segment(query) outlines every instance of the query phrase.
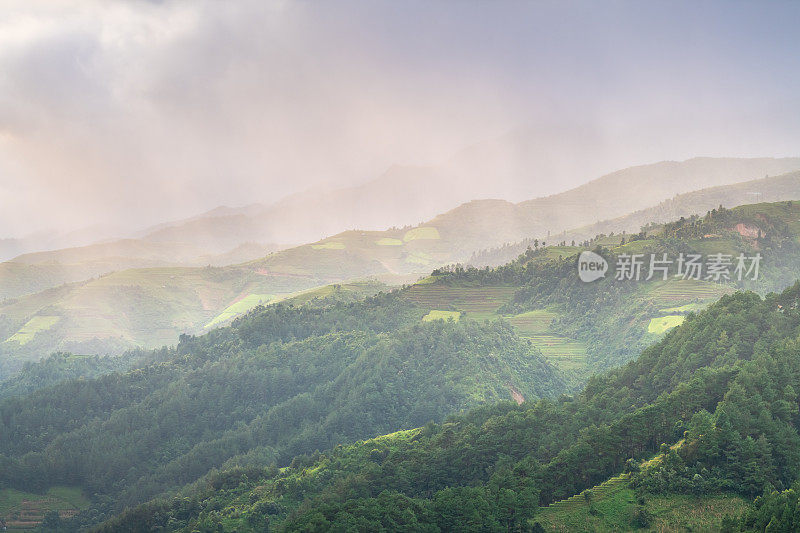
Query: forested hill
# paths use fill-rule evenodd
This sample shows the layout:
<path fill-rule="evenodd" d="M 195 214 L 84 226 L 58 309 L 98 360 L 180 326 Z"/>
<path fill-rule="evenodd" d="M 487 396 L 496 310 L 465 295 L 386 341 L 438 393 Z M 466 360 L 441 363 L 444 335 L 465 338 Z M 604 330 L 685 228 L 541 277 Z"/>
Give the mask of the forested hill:
<path fill-rule="evenodd" d="M 636 498 L 619 503 L 637 508 L 638 514 L 616 517 L 620 529 L 646 528 L 648 502 L 688 494 L 698 500 L 721 492 L 750 500 L 765 490 L 788 488 L 800 475 L 800 442 L 797 392 L 800 386 L 800 283 L 781 294 L 762 298 L 750 292 L 726 296 L 702 313 L 688 316 L 686 322 L 626 366 L 591 379 L 585 391 L 576 397 L 483 407 L 446 421 L 296 459 L 290 469 L 240 468 L 211 475 L 184 498 L 159 500 L 126 512 L 103 526 L 99 531 L 262 531 L 266 529 L 293 531 L 363 530 L 468 531 L 535 530 L 538 515 L 547 516 L 540 508 L 627 471 L 621 482 L 637 492 Z M 742 520 L 729 516 L 725 523 L 729 530 L 754 528 L 785 501 L 794 501 L 794 495 L 775 493 L 776 506 L 766 507 L 762 501 Z M 653 461 L 639 464 L 662 448 L 663 454 Z M 699 507 L 690 514 L 709 512 Z M 718 521 L 707 529 L 720 529 Z"/>
<path fill-rule="evenodd" d="M 516 288 L 513 294 L 497 311 L 530 336 L 548 356 L 548 345 L 566 339 L 583 346 L 582 368 L 595 371 L 625 363 L 658 338 L 660 334 L 681 323 L 689 313 L 699 311 L 722 295 L 737 289 L 750 289 L 762 294 L 785 289 L 800 278 L 800 202 L 778 202 L 740 206 L 734 209 L 716 208 L 701 217 L 683 218 L 667 224 L 648 226 L 637 234 L 601 235 L 580 243 L 550 243 L 544 248 L 539 241 L 512 262 L 496 268 L 453 267 L 435 270 L 429 282 L 448 287 L 510 284 Z M 678 270 L 680 254 L 699 254 L 705 261 L 717 254 L 726 255 L 732 263 L 727 278 L 714 279 L 704 270 L 700 276 L 683 279 Z M 594 250 L 607 260 L 610 269 L 603 278 L 587 284 L 577 276 L 577 256 L 585 250 Z M 738 255 L 761 256 L 757 280 L 744 275 L 740 281 L 734 272 Z M 642 260 L 639 279 L 616 279 L 615 269 L 619 261 L 635 255 Z M 658 271 L 648 280 L 651 255 L 660 259 L 665 256 L 670 261 L 667 280 Z M 535 319 L 546 319 L 550 323 L 543 331 L 529 326 Z"/>
<path fill-rule="evenodd" d="M 563 378 L 530 343 L 518 337 L 509 324 L 421 320 L 426 312 L 398 294 L 387 294 L 359 302 L 299 307 L 284 305 L 262 307 L 230 326 L 199 337 L 184 336 L 177 348 L 150 353 L 151 363 L 125 373 L 112 373 L 92 379 L 69 380 L 0 402 L 0 487 L 42 493 L 54 485 L 80 487 L 85 494 L 94 496 L 91 509 L 81 520 L 139 503 L 166 491 L 174 491 L 216 469 L 249 464 L 290 464 L 294 456 L 405 428 L 416 427 L 472 407 L 504 401 L 555 397 L 567 390 Z"/>
<path fill-rule="evenodd" d="M 184 335 L 176 348 L 136 353 L 140 361 L 132 371 L 106 360 L 77 361 L 66 354 L 26 368 L 21 377 L 0 390 L 0 491 L 25 490 L 35 496 L 65 485 L 92 497 L 88 507 L 65 526 L 86 527 L 155 497 L 157 502 L 122 516 L 108 531 L 134 530 L 152 521 L 172 529 L 263 530 L 267 519 L 292 528 L 319 522 L 323 531 L 340 514 L 382 516 L 386 505 L 395 506 L 401 520 L 410 513 L 423 524 L 448 529 L 430 517 L 451 516 L 455 525 L 465 518 L 450 506 L 472 506 L 478 530 L 525 524 L 536 507 L 571 495 L 619 473 L 628 458 L 652 455 L 662 442 L 677 444 L 697 411 L 713 413 L 751 360 L 777 356 L 779 344 L 797 335 L 796 288 L 780 297 L 736 293 L 736 282 L 679 279 L 615 280 L 612 274 L 589 284 L 578 279 L 576 257 L 581 251 L 596 250 L 613 265 L 625 254 L 684 253 L 763 254 L 761 278 L 740 285 L 764 292 L 800 278 L 800 202 L 784 202 L 713 210 L 708 214 L 648 228 L 636 235 L 599 236 L 588 242 L 531 249 L 510 264 L 493 269 L 443 268 L 413 286 L 360 300 L 320 299 L 258 307 L 229 326 L 198 336 Z M 730 491 L 732 478 L 709 463 L 691 471 Z M 661 491 L 657 468 L 635 480 L 638 486 Z M 663 337 L 634 363 L 587 380 L 589 374 L 623 364 Z M 767 440 L 773 454 L 780 443 L 793 442 L 789 426 L 777 430 L 782 442 Z M 770 476 L 773 487 L 786 488 L 793 474 Z M 794 458 L 775 457 L 776 473 L 791 467 Z M 791 387 L 779 386 L 791 412 Z M 170 498 L 177 493 L 190 498 L 177 505 Z M 575 401 L 565 395 L 587 386 Z M 694 467 L 687 463 L 675 471 L 687 472 Z M 340 447 L 370 437 L 368 443 Z"/>

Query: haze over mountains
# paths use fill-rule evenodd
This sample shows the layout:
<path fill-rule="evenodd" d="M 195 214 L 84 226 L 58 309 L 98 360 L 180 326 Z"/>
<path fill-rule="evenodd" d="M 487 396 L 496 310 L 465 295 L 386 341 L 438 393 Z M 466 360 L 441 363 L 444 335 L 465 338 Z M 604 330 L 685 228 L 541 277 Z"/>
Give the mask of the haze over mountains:
<path fill-rule="evenodd" d="M 202 332 L 227 322 L 258 304 L 274 302 L 326 285 L 357 279 L 374 278 L 390 285 L 412 281 L 443 264 L 469 261 L 477 251 L 519 241 L 511 255 L 523 251 L 530 239 L 548 240 L 567 230 L 576 238 L 590 237 L 621 226 L 632 232 L 651 221 L 702 213 L 718 205 L 738 205 L 758 200 L 800 199 L 798 173 L 763 178 L 800 168 L 800 159 L 750 159 L 698 158 L 683 162 L 664 162 L 621 170 L 567 192 L 515 204 L 504 200 L 472 200 L 420 223 L 380 230 L 348 230 L 310 243 L 273 252 L 281 246 L 257 243 L 266 238 L 320 234 L 326 226 L 350 223 L 377 224 L 383 207 L 401 198 L 412 205 L 415 197 L 431 192 L 429 202 L 420 202 L 415 213 L 421 217 L 448 198 L 445 181 L 433 170 L 397 167 L 365 187 L 343 189 L 327 195 L 307 192 L 271 206 L 252 205 L 242 208 L 219 208 L 188 220 L 163 224 L 134 239 L 125 239 L 76 248 L 27 254 L 0 265 L 0 338 L 0 348 L 7 362 L 37 358 L 58 349 L 88 353 L 110 353 L 135 346 L 150 347 L 174 343 L 179 334 Z M 679 196 L 701 184 L 730 184 Z M 232 250 L 214 255 L 207 250 Z M 379 290 L 379 283 L 368 290 Z"/>

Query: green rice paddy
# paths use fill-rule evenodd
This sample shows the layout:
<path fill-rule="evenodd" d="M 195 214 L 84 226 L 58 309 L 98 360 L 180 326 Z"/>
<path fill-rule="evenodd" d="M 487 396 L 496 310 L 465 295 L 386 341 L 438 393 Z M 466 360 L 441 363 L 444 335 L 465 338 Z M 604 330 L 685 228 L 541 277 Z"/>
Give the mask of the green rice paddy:
<path fill-rule="evenodd" d="M 60 316 L 35 316 L 28 321 L 19 331 L 7 339 L 7 342 L 16 342 L 22 345 L 24 345 L 31 341 L 37 333 L 48 330 L 54 326 L 61 318 Z"/>
<path fill-rule="evenodd" d="M 333 241 L 329 241 L 331 242 L 326 242 L 318 244 L 311 245 L 311 248 L 317 250 L 338 250 L 345 249 L 345 244 L 341 242 Z"/>
<path fill-rule="evenodd" d="M 663 317 L 652 318 L 648 326 L 648 332 L 650 333 L 659 335 L 664 333 L 669 330 L 682 324 L 686 317 L 683 315 L 668 315 Z"/>
<path fill-rule="evenodd" d="M 50 511 L 58 511 L 60 518 L 68 518 L 89 507 L 89 501 L 79 488 L 62 486 L 51 487 L 45 494 L 35 494 L 12 489 L 0 489 L 0 516 L 6 523 L 9 531 L 22 530 L 31 530 L 37 527 L 43 519 L 45 514 Z"/>
<path fill-rule="evenodd" d="M 222 324 L 235 318 L 245 313 L 258 305 L 270 302 L 275 297 L 267 294 L 250 294 L 227 307 L 204 327 L 209 328 Z"/>
<path fill-rule="evenodd" d="M 432 310 L 421 319 L 424 321 L 444 320 L 446 321 L 451 319 L 457 322 L 460 318 L 461 313 L 456 311 L 438 310 Z"/>
<path fill-rule="evenodd" d="M 438 229 L 434 227 L 421 227 L 408 230 L 402 239 L 406 242 L 417 240 L 435 240 L 440 239 L 440 235 Z"/>

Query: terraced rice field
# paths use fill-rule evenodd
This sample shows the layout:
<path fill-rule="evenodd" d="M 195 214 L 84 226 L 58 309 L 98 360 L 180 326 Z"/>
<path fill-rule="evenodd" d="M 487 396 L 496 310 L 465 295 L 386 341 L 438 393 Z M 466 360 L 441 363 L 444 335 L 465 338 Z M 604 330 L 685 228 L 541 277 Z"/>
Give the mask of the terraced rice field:
<path fill-rule="evenodd" d="M 9 531 L 22 530 L 31 530 L 37 527 L 43 519 L 46 513 L 53 510 L 57 511 L 62 519 L 72 517 L 82 509 L 88 507 L 89 502 L 78 489 L 67 487 L 53 487 L 44 495 L 40 495 L 23 492 L 12 489 L 6 489 L 0 490 L 0 517 L 5 521 Z"/>
<path fill-rule="evenodd" d="M 35 316 L 28 321 L 19 331 L 7 339 L 7 342 L 16 342 L 22 345 L 26 344 L 32 340 L 37 333 L 48 330 L 54 326 L 60 319 L 60 316 Z"/>
<path fill-rule="evenodd" d="M 433 240 L 440 239 L 440 235 L 438 229 L 434 227 L 418 227 L 410 230 L 406 232 L 403 239 L 406 243 L 414 240 Z"/>
<path fill-rule="evenodd" d="M 558 315 L 555 313 L 543 310 L 536 310 L 508 317 L 509 322 L 513 325 L 521 336 L 525 336 L 545 333 L 549 328 L 552 322 Z"/>
<path fill-rule="evenodd" d="M 591 488 L 591 500 L 599 500 L 621 490 L 628 488 L 628 483 L 630 479 L 630 474 L 621 474 L 605 481 L 599 485 Z M 547 507 L 547 509 L 554 510 L 566 510 L 575 508 L 584 505 L 587 500 L 586 495 L 586 490 L 579 493 L 568 498 L 555 502 Z"/>
<path fill-rule="evenodd" d="M 669 315 L 661 317 L 652 318 L 648 326 L 648 333 L 660 335 L 669 330 L 682 324 L 685 319 L 685 315 Z"/>
<path fill-rule="evenodd" d="M 210 328 L 224 323 L 233 319 L 238 316 L 243 314 L 260 304 L 265 304 L 274 298 L 272 295 L 264 294 L 251 294 L 238 300 L 226 308 L 204 327 Z"/>
<path fill-rule="evenodd" d="M 311 245 L 311 248 L 317 250 L 338 250 L 345 249 L 345 244 L 341 242 L 331 241 L 332 242 L 327 242 L 316 244 Z"/>
<path fill-rule="evenodd" d="M 411 253 L 406 257 L 405 262 L 411 264 L 415 264 L 425 266 L 433 264 L 433 257 L 429 254 L 420 251 L 416 251 Z"/>
<path fill-rule="evenodd" d="M 382 238 L 375 241 L 375 244 L 379 246 L 403 246 L 403 241 L 399 239 L 393 238 Z"/>
<path fill-rule="evenodd" d="M 460 312 L 456 311 L 436 310 L 431 310 L 428 314 L 423 317 L 422 321 L 444 320 L 446 321 L 450 319 L 457 321 L 460 319 Z"/>
<path fill-rule="evenodd" d="M 586 363 L 586 345 L 579 341 L 561 336 L 549 334 L 527 336 L 549 361 L 565 371 L 576 371 L 585 369 Z"/>
<path fill-rule="evenodd" d="M 628 474 L 624 474 L 612 478 L 591 489 L 591 496 L 588 501 L 584 491 L 564 500 L 556 502 L 545 508 L 540 509 L 534 520 L 539 522 L 546 531 L 566 532 L 616 530 L 612 525 L 621 525 L 627 522 L 629 508 L 635 504 L 635 493 L 630 487 Z M 590 512 L 590 506 L 595 509 L 596 516 L 592 516 Z"/>
<path fill-rule="evenodd" d="M 506 318 L 514 326 L 520 336 L 528 339 L 536 346 L 549 361 L 565 371 L 580 371 L 586 368 L 586 347 L 584 343 L 570 338 L 555 334 L 550 328 L 553 321 L 559 315 L 545 310 L 535 310 Z"/>
<path fill-rule="evenodd" d="M 656 305 L 667 307 L 679 303 L 686 303 L 697 302 L 707 300 L 717 299 L 723 295 L 734 291 L 729 287 L 709 282 L 693 280 L 672 280 L 658 284 L 649 291 L 646 296 L 653 300 Z"/>
<path fill-rule="evenodd" d="M 630 487 L 630 474 L 619 474 L 592 488 L 588 496 L 585 491 L 540 509 L 532 522 L 539 522 L 547 532 L 582 532 L 639 530 L 630 522 L 637 503 L 634 490 Z M 704 496 L 669 494 L 665 495 L 647 495 L 644 506 L 652 518 L 652 524 L 646 531 L 717 531 L 723 517 L 730 515 L 739 515 L 749 503 L 739 496 L 727 494 L 703 495 Z M 646 469 L 662 462 L 664 454 L 658 454 L 651 459 L 640 464 L 641 468 Z M 684 444 L 682 440 L 669 447 L 674 450 Z"/>
<path fill-rule="evenodd" d="M 661 309 L 662 312 L 667 313 L 688 313 L 692 312 L 697 313 L 705 309 L 708 306 L 704 304 L 693 303 L 681 306 Z"/>
<path fill-rule="evenodd" d="M 454 287 L 432 284 L 419 284 L 411 287 L 405 291 L 404 296 L 422 308 L 430 310 L 442 310 L 463 311 L 467 312 L 467 318 L 478 319 L 497 317 L 496 312 L 499 307 L 509 301 L 513 296 L 515 288 L 510 286 Z"/>

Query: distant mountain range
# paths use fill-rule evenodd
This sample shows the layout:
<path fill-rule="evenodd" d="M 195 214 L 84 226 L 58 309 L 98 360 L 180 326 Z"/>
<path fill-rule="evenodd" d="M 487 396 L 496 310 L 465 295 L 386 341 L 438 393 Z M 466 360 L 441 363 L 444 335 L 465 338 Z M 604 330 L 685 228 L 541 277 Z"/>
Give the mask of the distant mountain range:
<path fill-rule="evenodd" d="M 581 242 L 599 235 L 628 234 L 637 233 L 648 224 L 657 224 L 705 213 L 720 206 L 728 208 L 755 202 L 774 202 L 782 200 L 800 200 L 800 172 L 791 172 L 778 176 L 768 177 L 736 184 L 713 187 L 678 195 L 657 205 L 622 216 L 551 235 L 549 239 L 550 244 Z M 535 239 L 548 241 L 541 236 L 526 239 L 476 253 L 468 260 L 469 264 L 476 266 L 494 266 L 503 264 L 514 259 L 532 245 Z"/>
<path fill-rule="evenodd" d="M 412 169 L 395 169 L 373 186 L 341 190 L 329 196 L 296 197 L 271 207 L 220 208 L 191 219 L 153 228 L 137 239 L 112 241 L 85 247 L 27 254 L 0 266 L 0 358 L 22 360 L 40 357 L 54 350 L 67 349 L 82 353 L 110 353 L 137 346 L 150 347 L 174 343 L 181 332 L 200 332 L 225 323 L 254 306 L 296 296 L 300 292 L 346 280 L 373 278 L 392 284 L 409 282 L 441 265 L 468 261 L 476 251 L 533 238 L 551 241 L 566 230 L 575 230 L 575 235 L 601 233 L 620 224 L 630 228 L 677 214 L 705 213 L 710 205 L 751 203 L 758 193 L 766 200 L 800 199 L 797 173 L 753 182 L 757 178 L 800 168 L 800 159 L 728 159 L 698 158 L 683 162 L 665 162 L 622 170 L 561 194 L 515 204 L 502 200 L 473 200 L 419 224 L 380 230 L 349 230 L 308 244 L 268 253 L 279 246 L 249 243 L 270 220 L 282 219 L 282 225 L 295 220 L 310 234 L 323 228 L 303 221 L 314 218 L 314 211 L 339 205 L 342 213 L 358 210 L 367 197 L 375 200 L 361 220 L 378 220 L 381 208 L 396 202 L 412 202 L 427 182 Z M 749 182 L 677 197 L 700 184 L 735 184 Z M 392 193 L 407 179 L 411 186 L 404 192 Z M 422 202 L 418 207 L 420 215 L 435 205 Z M 207 253 L 209 249 L 228 250 L 220 255 Z M 227 231 L 230 237 L 228 249 L 222 245 Z M 387 221 L 393 221 L 391 210 L 387 208 Z M 629 215 L 623 222 L 612 220 Z M 589 227 L 605 219 L 612 221 Z"/>

